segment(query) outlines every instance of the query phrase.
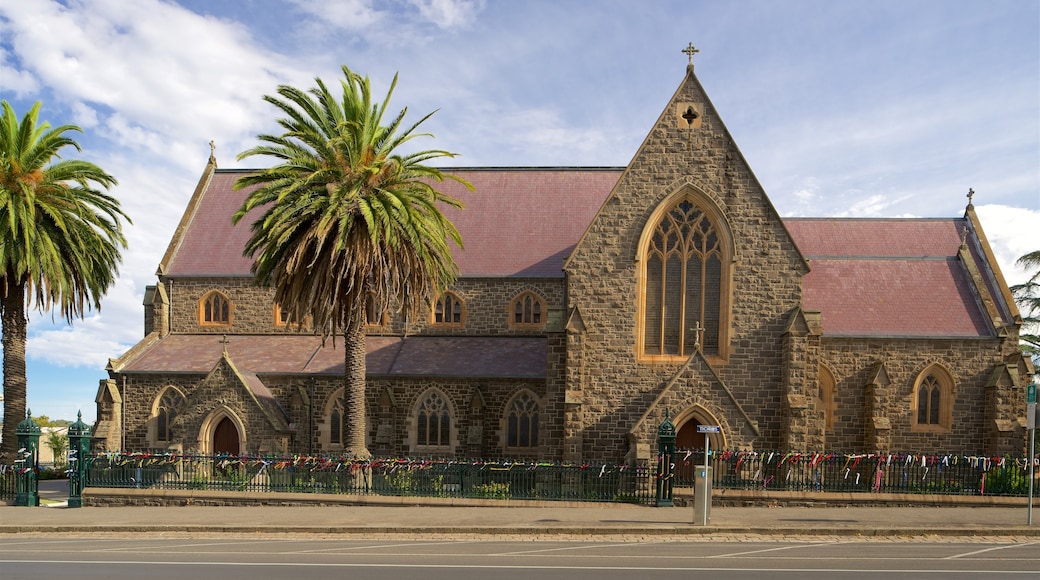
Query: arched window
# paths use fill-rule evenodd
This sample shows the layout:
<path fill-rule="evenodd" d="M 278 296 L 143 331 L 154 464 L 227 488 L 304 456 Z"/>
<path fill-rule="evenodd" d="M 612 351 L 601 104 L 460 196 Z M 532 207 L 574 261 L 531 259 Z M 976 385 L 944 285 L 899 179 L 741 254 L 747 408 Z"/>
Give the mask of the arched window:
<path fill-rule="evenodd" d="M 231 302 L 224 294 L 218 291 L 212 291 L 203 296 L 199 304 L 199 324 L 203 326 L 227 326 L 231 324 L 232 313 L 233 309 Z"/>
<path fill-rule="evenodd" d="M 437 325 L 456 326 L 462 326 L 465 322 L 465 310 L 464 305 L 460 298 L 449 292 L 439 297 L 434 304 L 433 311 L 433 324 Z"/>
<path fill-rule="evenodd" d="M 652 228 L 644 233 L 644 243 L 641 313 L 642 356 L 650 358 L 669 357 L 688 357 L 698 345 L 705 355 L 726 357 L 726 342 L 728 319 L 727 293 L 731 252 L 728 234 L 717 225 L 714 218 L 687 195 L 657 216 Z"/>
<path fill-rule="evenodd" d="M 174 434 L 172 429 L 172 425 L 185 401 L 184 395 L 177 389 L 172 387 L 168 387 L 162 393 L 155 404 L 153 413 L 155 418 L 155 435 L 154 440 L 157 442 L 167 443 L 174 440 Z"/>
<path fill-rule="evenodd" d="M 517 296 L 510 305 L 509 310 L 509 323 L 511 327 L 521 329 L 537 329 L 544 328 L 546 308 L 544 301 L 536 294 L 530 291 L 526 291 Z"/>
<path fill-rule="evenodd" d="M 333 405 L 331 412 L 329 413 L 330 445 L 342 446 L 343 442 L 343 409 L 341 401 L 337 400 Z"/>
<path fill-rule="evenodd" d="M 510 449 L 534 449 L 538 447 L 538 437 L 540 406 L 536 397 L 532 392 L 524 390 L 511 400 L 506 409 L 506 435 L 505 448 Z"/>
<path fill-rule="evenodd" d="M 415 421 L 416 430 L 415 435 L 415 444 L 418 449 L 448 449 L 451 445 L 451 430 L 452 420 L 449 403 L 443 394 L 435 390 L 431 390 L 422 396 L 416 408 Z"/>
<path fill-rule="evenodd" d="M 388 323 L 386 312 L 379 304 L 374 293 L 369 292 L 366 301 L 366 325 L 371 326 L 384 326 Z"/>
<path fill-rule="evenodd" d="M 911 401 L 912 425 L 912 431 L 949 431 L 952 426 L 952 416 L 954 393 L 954 385 L 952 376 L 942 367 L 938 365 L 932 365 L 921 373 L 915 382 Z"/>

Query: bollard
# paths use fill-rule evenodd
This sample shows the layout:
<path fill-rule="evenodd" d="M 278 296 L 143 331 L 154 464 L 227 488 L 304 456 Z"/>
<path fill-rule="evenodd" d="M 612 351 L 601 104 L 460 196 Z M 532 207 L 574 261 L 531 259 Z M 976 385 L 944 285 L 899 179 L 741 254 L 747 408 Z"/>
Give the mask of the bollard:
<path fill-rule="evenodd" d="M 15 506 L 21 506 L 32 507 L 39 506 L 38 467 L 38 453 L 41 430 L 40 426 L 31 419 L 31 411 L 27 410 L 26 418 L 17 425 L 16 432 L 18 447 L 15 463 L 17 468 Z"/>

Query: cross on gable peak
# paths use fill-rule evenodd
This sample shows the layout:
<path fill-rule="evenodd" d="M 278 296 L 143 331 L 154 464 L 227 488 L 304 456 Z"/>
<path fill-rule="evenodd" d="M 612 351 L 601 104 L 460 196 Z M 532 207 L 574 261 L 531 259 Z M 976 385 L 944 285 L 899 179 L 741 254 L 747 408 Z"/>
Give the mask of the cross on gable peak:
<path fill-rule="evenodd" d="M 689 66 L 693 67 L 693 59 L 694 55 L 700 52 L 699 49 L 695 48 L 691 41 L 686 48 L 681 51 L 688 56 L 689 62 Z"/>

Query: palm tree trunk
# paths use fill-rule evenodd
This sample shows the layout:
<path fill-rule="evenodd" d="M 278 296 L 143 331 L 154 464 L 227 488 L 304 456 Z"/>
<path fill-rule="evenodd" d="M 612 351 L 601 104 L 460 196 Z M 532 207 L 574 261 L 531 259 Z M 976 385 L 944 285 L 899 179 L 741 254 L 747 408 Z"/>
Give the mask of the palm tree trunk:
<path fill-rule="evenodd" d="M 11 464 L 14 460 L 17 447 L 16 427 L 26 416 L 26 404 L 27 390 L 26 365 L 27 321 L 25 315 L 25 288 L 22 284 L 8 288 L 8 294 L 0 299 L 2 307 L 3 373 L 3 409 L 4 413 L 3 432 L 3 441 L 0 447 L 0 461 L 5 464 Z"/>
<path fill-rule="evenodd" d="M 344 404 L 347 422 L 346 429 L 347 440 L 345 451 L 357 459 L 368 460 L 371 456 L 366 443 L 367 424 L 366 418 L 366 339 L 363 322 L 359 324 L 351 324 L 344 336 L 345 375 Z"/>

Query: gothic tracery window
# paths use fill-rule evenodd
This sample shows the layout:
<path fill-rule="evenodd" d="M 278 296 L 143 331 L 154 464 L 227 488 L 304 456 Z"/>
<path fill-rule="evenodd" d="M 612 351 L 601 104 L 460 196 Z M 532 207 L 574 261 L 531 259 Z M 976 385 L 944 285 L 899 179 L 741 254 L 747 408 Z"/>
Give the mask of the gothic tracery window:
<path fill-rule="evenodd" d="M 216 291 L 212 291 L 207 294 L 200 300 L 199 309 L 199 321 L 200 325 L 209 326 L 223 326 L 230 325 L 232 308 L 230 300 L 223 293 Z"/>
<path fill-rule="evenodd" d="M 538 295 L 533 292 L 528 291 L 522 293 L 514 299 L 510 307 L 510 325 L 515 328 L 540 328 L 544 327 L 545 315 L 545 306 L 544 302 Z"/>
<path fill-rule="evenodd" d="M 442 294 L 436 301 L 433 310 L 433 324 L 442 325 L 460 326 L 464 324 L 465 316 L 465 311 L 463 303 L 460 298 L 449 292 Z"/>
<path fill-rule="evenodd" d="M 448 448 L 451 444 L 451 425 L 452 421 L 449 403 L 439 391 L 429 391 L 421 400 L 416 410 L 415 420 L 416 430 L 415 442 L 417 447 L 424 448 Z"/>
<path fill-rule="evenodd" d="M 513 399 L 507 408 L 506 427 L 506 448 L 532 449 L 538 447 L 538 434 L 540 405 L 531 391 L 524 391 Z"/>
<path fill-rule="evenodd" d="M 172 424 L 185 400 L 183 394 L 175 388 L 170 387 L 166 389 L 160 397 L 155 408 L 156 427 L 155 440 L 161 442 L 169 442 L 174 440 L 174 436 L 172 428 Z"/>
<path fill-rule="evenodd" d="M 953 394 L 953 381 L 950 374 L 936 364 L 924 371 L 919 377 L 915 384 L 911 406 L 913 424 L 912 429 L 918 431 L 948 431 L 952 426 Z"/>
<path fill-rule="evenodd" d="M 720 336 L 722 323 L 723 277 L 725 249 L 715 226 L 707 214 L 688 199 L 683 199 L 668 210 L 661 218 L 651 235 L 645 257 L 645 272 L 643 336 L 642 350 L 645 355 L 690 356 L 698 342 L 705 355 L 720 355 Z"/>

